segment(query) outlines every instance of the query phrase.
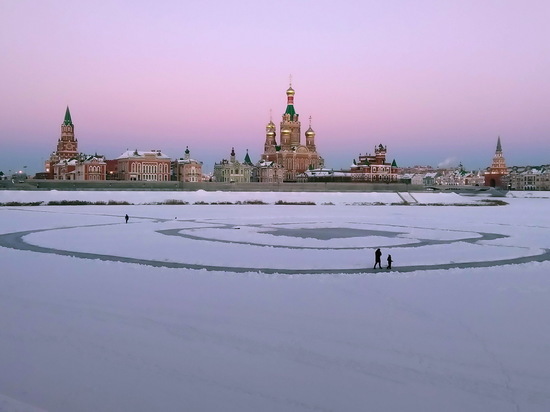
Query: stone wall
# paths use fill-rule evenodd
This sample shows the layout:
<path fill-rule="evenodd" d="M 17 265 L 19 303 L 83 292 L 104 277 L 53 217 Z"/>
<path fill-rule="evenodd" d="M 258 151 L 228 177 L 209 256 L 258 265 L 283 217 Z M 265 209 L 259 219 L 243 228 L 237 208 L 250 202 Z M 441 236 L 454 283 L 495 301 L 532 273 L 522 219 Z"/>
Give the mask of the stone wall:
<path fill-rule="evenodd" d="M 360 182 L 354 183 L 349 182 L 345 183 L 330 182 L 322 183 L 282 183 L 278 184 L 256 183 L 216 183 L 212 182 L 194 183 L 186 183 L 173 181 L 165 182 L 110 181 L 72 181 L 38 180 L 29 179 L 22 183 L 11 183 L 11 181 L 5 181 L 0 184 L 0 188 L 26 190 L 155 190 L 172 191 L 176 190 L 191 191 L 201 190 L 210 191 L 231 191 L 254 192 L 270 191 L 291 192 L 351 192 L 377 192 L 389 191 L 393 192 L 420 191 L 424 190 L 424 186 L 399 183 L 364 183 Z"/>

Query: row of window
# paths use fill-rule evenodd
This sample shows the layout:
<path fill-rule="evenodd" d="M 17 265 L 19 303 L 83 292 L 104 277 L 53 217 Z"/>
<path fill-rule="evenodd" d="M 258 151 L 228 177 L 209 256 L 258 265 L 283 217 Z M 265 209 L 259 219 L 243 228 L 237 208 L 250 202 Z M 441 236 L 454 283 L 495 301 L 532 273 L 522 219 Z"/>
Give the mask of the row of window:
<path fill-rule="evenodd" d="M 222 169 L 222 175 L 246 175 L 250 173 L 250 170 L 244 169 L 245 170 L 237 169 Z"/>
<path fill-rule="evenodd" d="M 169 173 L 169 163 L 152 163 L 136 162 L 132 162 L 130 166 L 130 171 L 133 173 L 144 173 L 148 174 L 157 173 Z"/>
<path fill-rule="evenodd" d="M 352 176 L 352 180 L 378 181 L 397 181 L 397 175 L 377 175 L 362 173 L 353 173 Z"/>

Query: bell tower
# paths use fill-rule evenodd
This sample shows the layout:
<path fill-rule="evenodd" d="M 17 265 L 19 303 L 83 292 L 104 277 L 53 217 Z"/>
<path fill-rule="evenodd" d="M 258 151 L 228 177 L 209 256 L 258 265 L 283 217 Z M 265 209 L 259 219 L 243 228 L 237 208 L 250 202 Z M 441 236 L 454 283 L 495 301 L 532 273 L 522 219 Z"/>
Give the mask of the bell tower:
<path fill-rule="evenodd" d="M 300 129 L 301 125 L 299 119 L 299 115 L 295 112 L 294 101 L 295 92 L 290 83 L 290 85 L 286 92 L 287 96 L 287 106 L 285 112 L 282 116 L 282 120 L 280 124 L 281 136 L 281 147 L 285 150 L 289 150 L 293 147 L 296 147 L 300 145 Z"/>

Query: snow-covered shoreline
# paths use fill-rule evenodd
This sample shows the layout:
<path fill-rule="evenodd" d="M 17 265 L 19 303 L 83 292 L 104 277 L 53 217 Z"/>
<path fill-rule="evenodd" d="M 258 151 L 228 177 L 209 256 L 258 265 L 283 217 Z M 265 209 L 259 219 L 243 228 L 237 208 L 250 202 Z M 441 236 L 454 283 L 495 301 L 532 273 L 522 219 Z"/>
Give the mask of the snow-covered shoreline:
<path fill-rule="evenodd" d="M 479 204 L 480 200 L 488 197 L 480 196 L 463 196 L 450 192 L 312 192 L 241 192 L 219 191 L 98 191 L 26 191 L 4 190 L 0 192 L 0 204 L 11 202 L 42 202 L 46 205 L 49 201 L 126 202 L 137 205 L 173 202 L 171 201 L 184 202 L 189 204 L 202 203 L 242 203 L 259 201 L 268 204 L 275 204 L 280 201 L 297 203 L 304 202 L 314 203 L 318 205 L 355 205 L 384 204 L 384 205 L 409 203 L 416 204 Z M 531 198 L 550 199 L 550 192 L 509 192 L 506 199 L 523 198 Z"/>
<path fill-rule="evenodd" d="M 0 203 L 15 202 L 42 202 L 46 203 L 50 201 L 86 201 L 93 202 L 124 201 L 135 205 L 170 202 L 175 200 L 192 204 L 200 202 L 214 203 L 225 202 L 237 203 L 261 201 L 267 204 L 274 204 L 279 201 L 294 202 L 312 202 L 318 204 L 348 205 L 353 204 L 395 204 L 404 203 L 405 199 L 410 199 L 411 194 L 400 195 L 396 192 L 249 192 L 198 191 L 192 192 L 175 191 L 171 192 L 166 191 L 59 191 L 0 191 Z M 413 193 L 412 197 L 422 204 L 434 204 L 477 203 L 478 198 L 460 196 L 454 193 Z"/>

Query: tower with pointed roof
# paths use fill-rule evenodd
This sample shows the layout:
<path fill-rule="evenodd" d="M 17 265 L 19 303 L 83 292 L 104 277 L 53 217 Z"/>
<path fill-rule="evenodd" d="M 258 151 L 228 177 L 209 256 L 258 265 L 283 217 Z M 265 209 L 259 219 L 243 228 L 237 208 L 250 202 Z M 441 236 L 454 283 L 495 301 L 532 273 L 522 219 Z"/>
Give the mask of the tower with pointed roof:
<path fill-rule="evenodd" d="M 248 150 L 247 148 L 246 154 L 244 159 L 244 163 L 250 166 L 253 166 L 253 164 L 249 155 Z"/>
<path fill-rule="evenodd" d="M 55 151 L 51 153 L 50 158 L 45 163 L 45 172 L 50 174 L 50 178 L 53 178 L 53 166 L 62 161 L 69 161 L 72 159 L 77 159 L 79 154 L 78 149 L 78 141 L 75 137 L 74 128 L 69 108 L 67 105 L 64 119 L 61 125 L 61 135 L 57 142 L 57 146 Z"/>
<path fill-rule="evenodd" d="M 485 186 L 500 188 L 505 188 L 506 184 L 504 181 L 506 176 L 508 175 L 508 171 L 502 149 L 501 141 L 500 136 L 498 136 L 496 149 L 495 154 L 493 158 L 491 166 L 486 170 L 485 177 Z"/>
<path fill-rule="evenodd" d="M 60 159 L 61 160 L 69 159 L 74 158 L 78 155 L 78 142 L 75 138 L 74 130 L 74 126 L 72 122 L 70 111 L 68 106 L 67 106 L 64 120 L 61 126 L 61 136 L 58 140 L 56 152 Z"/>
<path fill-rule="evenodd" d="M 311 116 L 308 130 L 305 133 L 305 145 L 302 141 L 301 136 L 301 124 L 299 116 L 295 109 L 294 104 L 295 92 L 291 83 L 286 91 L 287 101 L 286 108 L 279 125 L 280 129 L 280 140 L 278 145 L 276 138 L 276 127 L 271 118 L 266 127 L 266 134 L 264 146 L 264 152 L 261 157 L 262 162 L 273 162 L 284 168 L 284 181 L 295 181 L 298 175 L 302 174 L 310 168 L 317 168 L 323 166 L 323 160 L 316 151 L 315 137 L 315 133 L 311 125 Z"/>

